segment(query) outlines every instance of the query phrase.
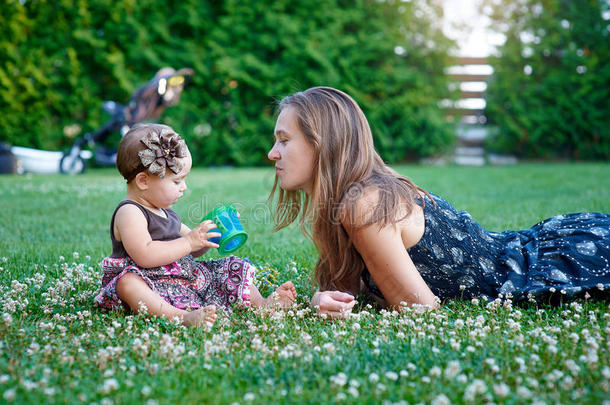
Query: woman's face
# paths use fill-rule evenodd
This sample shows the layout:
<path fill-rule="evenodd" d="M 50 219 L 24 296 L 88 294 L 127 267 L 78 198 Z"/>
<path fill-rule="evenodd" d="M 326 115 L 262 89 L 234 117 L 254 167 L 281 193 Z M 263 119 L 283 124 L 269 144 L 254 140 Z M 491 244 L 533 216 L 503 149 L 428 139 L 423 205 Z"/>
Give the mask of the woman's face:
<path fill-rule="evenodd" d="M 315 157 L 313 146 L 306 140 L 305 136 L 298 125 L 296 113 L 293 107 L 289 106 L 282 110 L 277 120 L 274 133 L 275 142 L 268 154 L 269 159 L 275 161 L 276 174 L 281 188 L 288 191 L 301 190 L 310 195 L 312 190 Z"/>

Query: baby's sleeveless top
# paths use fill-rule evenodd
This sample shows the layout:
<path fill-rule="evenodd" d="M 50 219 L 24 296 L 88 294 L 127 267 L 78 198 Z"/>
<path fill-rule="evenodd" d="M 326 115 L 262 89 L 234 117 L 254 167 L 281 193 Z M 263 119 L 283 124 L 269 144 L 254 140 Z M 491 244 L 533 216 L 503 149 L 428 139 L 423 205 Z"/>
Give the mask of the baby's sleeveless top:
<path fill-rule="evenodd" d="M 166 214 L 167 219 L 153 213 L 135 201 L 128 200 L 124 200 L 118 204 L 113 214 L 110 225 L 110 233 L 113 249 L 110 258 L 120 258 L 129 257 L 121 241 L 116 239 L 113 232 L 116 213 L 122 205 L 131 204 L 137 206 L 142 212 L 146 218 L 148 225 L 148 232 L 153 240 L 165 241 L 177 239 L 181 237 L 180 231 L 181 225 L 181 221 L 178 215 L 172 210 L 161 209 Z"/>

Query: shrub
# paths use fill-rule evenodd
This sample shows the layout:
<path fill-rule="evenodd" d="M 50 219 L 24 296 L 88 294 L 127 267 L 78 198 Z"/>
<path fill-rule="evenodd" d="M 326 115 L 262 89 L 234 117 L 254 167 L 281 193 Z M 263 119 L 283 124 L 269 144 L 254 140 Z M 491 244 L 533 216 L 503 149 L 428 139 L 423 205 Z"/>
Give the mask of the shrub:
<path fill-rule="evenodd" d="M 446 96 L 446 79 L 443 71 L 450 42 L 441 33 L 438 3 L 420 0 L 408 2 L 363 0 L 351 1 L 278 0 L 270 2 L 229 0 L 221 2 L 186 0 L 178 3 L 166 1 L 59 0 L 55 2 L 4 2 L 0 7 L 5 20 L 0 30 L 0 129 L 0 140 L 19 145 L 51 149 L 65 148 L 73 142 L 64 135 L 64 127 L 78 123 L 85 132 L 99 127 L 105 120 L 100 108 L 102 100 L 109 99 L 126 103 L 134 89 L 145 82 L 162 66 L 193 67 L 196 72 L 180 103 L 165 111 L 161 121 L 173 126 L 188 139 L 196 162 L 207 165 L 265 165 L 275 119 L 275 101 L 292 92 L 316 85 L 329 85 L 347 91 L 360 103 L 370 119 L 378 148 L 385 160 L 396 161 L 441 151 L 453 141 L 453 135 L 436 102 Z"/>

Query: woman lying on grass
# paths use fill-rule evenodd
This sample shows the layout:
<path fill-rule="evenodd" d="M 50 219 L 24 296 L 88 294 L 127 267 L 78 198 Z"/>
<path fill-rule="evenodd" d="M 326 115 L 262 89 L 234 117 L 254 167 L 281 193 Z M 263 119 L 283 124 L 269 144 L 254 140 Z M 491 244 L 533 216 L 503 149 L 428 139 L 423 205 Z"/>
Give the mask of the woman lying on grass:
<path fill-rule="evenodd" d="M 191 155 L 184 141 L 169 126 L 149 124 L 136 126 L 121 140 L 117 155 L 117 168 L 127 182 L 127 193 L 125 199 L 119 203 L 112 216 L 110 229 L 113 251 L 102 263 L 104 270 L 101 290 L 95 300 L 98 305 L 105 308 L 120 307 L 121 302 L 137 313 L 145 307 L 149 314 L 171 318 L 178 317 L 186 326 L 196 326 L 216 321 L 216 307 L 230 310 L 233 305 L 267 306 L 277 302 L 283 307 L 292 305 L 297 296 L 292 282 L 283 283 L 271 298 L 263 299 L 253 282 L 255 268 L 247 261 L 233 256 L 216 260 L 197 261 L 193 259 L 219 246 L 209 240 L 221 234 L 207 232 L 217 227 L 211 220 L 204 221 L 193 230 L 182 224 L 179 217 L 171 208 L 187 189 L 186 180 L 192 165 Z"/>
<path fill-rule="evenodd" d="M 353 99 L 341 91 L 325 87 L 316 87 L 282 99 L 275 129 L 275 144 L 267 156 L 276 163 L 276 179 L 270 198 L 276 196 L 275 217 L 277 230 L 287 226 L 300 216 L 300 225 L 311 224 L 313 240 L 320 255 L 314 274 L 320 290 L 312 297 L 312 304 L 331 316 L 342 316 L 356 304 L 354 298 L 361 290 L 371 295 L 383 306 L 396 307 L 402 303 L 438 306 L 439 300 L 480 297 L 493 300 L 500 294 L 512 297 L 514 301 L 545 299 L 550 295 L 572 298 L 595 293 L 607 296 L 610 288 L 610 214 L 588 213 L 555 216 L 523 231 L 490 232 L 484 229 L 466 212 L 457 210 L 445 200 L 419 187 L 384 164 L 375 150 L 369 125 L 362 111 Z"/>

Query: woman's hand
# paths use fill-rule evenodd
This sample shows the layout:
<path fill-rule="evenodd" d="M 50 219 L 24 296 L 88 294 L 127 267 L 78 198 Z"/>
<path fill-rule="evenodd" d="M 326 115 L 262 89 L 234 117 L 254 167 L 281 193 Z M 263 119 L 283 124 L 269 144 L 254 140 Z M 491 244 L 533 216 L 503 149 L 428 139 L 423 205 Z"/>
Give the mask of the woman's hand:
<path fill-rule="evenodd" d="M 322 315 L 325 314 L 333 318 L 344 318 L 348 317 L 357 301 L 355 299 L 352 295 L 344 292 L 336 291 L 319 291 L 314 294 L 311 301 L 311 305 L 318 308 L 318 314 Z"/>

